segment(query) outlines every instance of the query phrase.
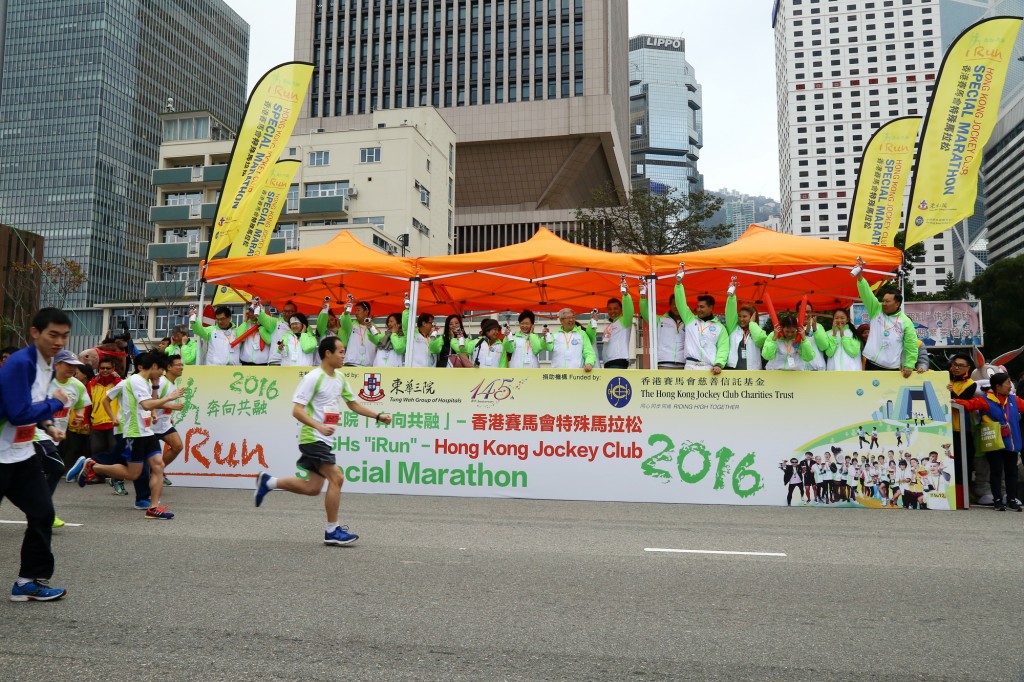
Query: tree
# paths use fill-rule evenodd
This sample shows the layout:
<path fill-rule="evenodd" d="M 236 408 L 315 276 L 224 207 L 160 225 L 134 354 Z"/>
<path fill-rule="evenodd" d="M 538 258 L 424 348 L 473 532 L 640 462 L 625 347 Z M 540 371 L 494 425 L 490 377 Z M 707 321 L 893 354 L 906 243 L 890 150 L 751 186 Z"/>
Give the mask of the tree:
<path fill-rule="evenodd" d="M 989 360 L 1005 352 L 1021 347 L 1024 343 L 1024 319 L 1021 315 L 1020 306 L 1020 282 L 1024 280 L 1024 255 L 1013 258 L 998 261 L 990 266 L 971 283 L 971 289 L 982 302 L 985 340 L 984 349 L 985 357 Z M 1013 362 L 1018 370 L 1024 365 L 1024 357 Z"/>
<path fill-rule="evenodd" d="M 653 255 L 695 251 L 704 248 L 707 240 L 728 237 L 730 225 L 705 226 L 705 224 L 722 206 L 722 199 L 702 191 L 692 192 L 686 195 L 673 188 L 663 193 L 644 190 L 628 192 L 611 187 L 603 187 L 592 192 L 591 207 L 576 209 L 577 226 L 569 234 L 569 239 L 574 242 L 608 250 L 614 248 L 624 252 Z"/>
<path fill-rule="evenodd" d="M 41 299 L 56 307 L 64 308 L 69 296 L 81 288 L 88 278 L 82 266 L 74 259 L 63 257 L 56 261 L 13 263 L 9 265 L 8 285 L 4 293 L 6 307 L 10 314 L 0 319 L 0 338 L 15 340 L 17 345 L 28 344 L 27 323 L 39 306 Z"/>

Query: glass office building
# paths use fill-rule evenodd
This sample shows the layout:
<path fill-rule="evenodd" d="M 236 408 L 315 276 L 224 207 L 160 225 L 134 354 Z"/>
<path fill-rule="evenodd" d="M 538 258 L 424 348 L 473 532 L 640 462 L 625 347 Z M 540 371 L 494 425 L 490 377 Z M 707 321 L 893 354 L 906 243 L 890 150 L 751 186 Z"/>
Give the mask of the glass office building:
<path fill-rule="evenodd" d="M 84 268 L 90 280 L 66 301 L 65 307 L 77 310 L 76 333 L 100 334 L 100 312 L 89 310 L 92 305 L 112 300 L 140 300 L 152 270 L 145 253 L 153 231 L 147 215 L 155 197 L 150 175 L 158 163 L 161 132 L 159 115 L 166 110 L 210 109 L 219 119 L 237 125 L 245 104 L 249 26 L 221 0 L 94 1 L 0 0 L 2 87 L 0 94 L 0 222 L 43 235 L 47 261 L 75 260 Z"/>
<path fill-rule="evenodd" d="M 703 178 L 697 170 L 697 162 L 702 144 L 702 93 L 693 68 L 686 60 L 685 41 L 678 37 L 639 35 L 629 39 L 630 98 L 630 169 L 633 188 L 663 191 L 673 187 L 685 195 L 694 190 L 703 190 Z"/>

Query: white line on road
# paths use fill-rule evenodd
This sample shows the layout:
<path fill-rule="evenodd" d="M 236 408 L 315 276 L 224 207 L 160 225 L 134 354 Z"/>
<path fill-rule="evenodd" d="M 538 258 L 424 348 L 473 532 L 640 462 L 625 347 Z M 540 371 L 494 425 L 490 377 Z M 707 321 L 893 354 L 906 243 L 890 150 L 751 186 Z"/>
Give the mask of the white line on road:
<path fill-rule="evenodd" d="M 19 524 L 23 525 L 27 524 L 27 521 L 11 520 L 0 520 L 0 524 Z M 71 527 L 80 527 L 84 524 L 80 524 L 65 522 L 64 526 Z"/>
<path fill-rule="evenodd" d="M 712 550 L 681 549 L 659 548 L 644 548 L 645 552 L 681 553 L 702 554 L 731 555 L 754 556 L 788 557 L 785 553 L 763 552 L 728 551 Z"/>

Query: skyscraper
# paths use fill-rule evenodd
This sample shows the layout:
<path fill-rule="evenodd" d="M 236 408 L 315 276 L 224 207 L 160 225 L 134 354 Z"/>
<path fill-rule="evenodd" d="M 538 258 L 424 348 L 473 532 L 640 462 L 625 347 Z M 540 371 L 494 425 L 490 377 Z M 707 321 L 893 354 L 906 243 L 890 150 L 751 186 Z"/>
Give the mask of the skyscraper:
<path fill-rule="evenodd" d="M 627 3 L 623 0 L 473 0 L 371 1 L 297 0 L 295 57 L 313 62 L 317 67 L 299 128 L 330 131 L 364 127 L 373 110 L 425 106 L 436 106 L 457 134 L 458 173 L 454 199 L 457 252 L 485 249 L 525 240 L 542 224 L 558 231 L 574 222 L 574 208 L 588 204 L 592 188 L 605 184 L 624 189 L 627 177 L 625 151 L 627 112 Z"/>
<path fill-rule="evenodd" d="M 688 195 L 690 190 L 703 190 L 703 178 L 697 170 L 697 162 L 703 142 L 702 117 L 702 92 L 693 68 L 686 59 L 685 42 L 682 38 L 649 35 L 631 37 L 629 45 L 630 95 L 630 168 L 632 185 L 636 189 L 659 191 L 670 188 L 678 190 L 681 195 Z"/>
<path fill-rule="evenodd" d="M 43 0 L 0 0 L 0 26 L 4 26 L 0 104 L 0 221 L 44 236 L 46 260 L 73 259 L 84 268 L 90 280 L 67 300 L 66 307 L 76 309 L 75 333 L 100 333 L 101 312 L 86 309 L 104 301 L 137 299 L 151 270 L 145 251 L 153 232 L 147 216 L 154 194 L 150 176 L 158 162 L 161 137 L 159 114 L 165 110 L 210 109 L 219 118 L 237 125 L 245 102 L 249 27 L 221 0 L 167 0 L 116 2 L 68 3 Z"/>
<path fill-rule="evenodd" d="M 860 154 L 875 129 L 891 119 L 906 115 L 924 115 L 944 50 L 964 28 L 1007 2 L 1003 0 L 872 0 L 861 2 L 830 0 L 775 0 L 772 21 L 775 30 L 782 224 L 783 232 L 836 239 L 846 232 Z M 939 291 L 953 266 L 953 234 L 949 230 L 925 242 L 926 258 L 915 266 L 913 281 L 917 291 Z"/>
<path fill-rule="evenodd" d="M 727 224 L 732 224 L 731 236 L 730 241 L 735 241 L 746 232 L 750 225 L 755 222 L 755 205 L 753 200 L 734 200 L 725 204 L 726 218 Z"/>

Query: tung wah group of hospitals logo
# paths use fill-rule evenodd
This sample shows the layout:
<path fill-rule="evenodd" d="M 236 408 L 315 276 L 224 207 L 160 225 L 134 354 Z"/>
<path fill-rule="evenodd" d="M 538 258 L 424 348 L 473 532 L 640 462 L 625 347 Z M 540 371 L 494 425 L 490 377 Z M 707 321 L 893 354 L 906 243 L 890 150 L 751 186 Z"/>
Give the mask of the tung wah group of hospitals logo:
<path fill-rule="evenodd" d="M 364 378 L 363 386 L 358 394 L 361 399 L 368 402 L 375 402 L 381 400 L 385 395 L 382 386 L 380 373 L 365 373 Z"/>

